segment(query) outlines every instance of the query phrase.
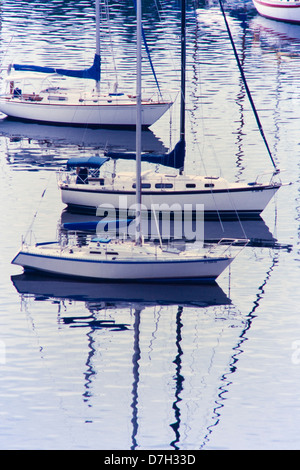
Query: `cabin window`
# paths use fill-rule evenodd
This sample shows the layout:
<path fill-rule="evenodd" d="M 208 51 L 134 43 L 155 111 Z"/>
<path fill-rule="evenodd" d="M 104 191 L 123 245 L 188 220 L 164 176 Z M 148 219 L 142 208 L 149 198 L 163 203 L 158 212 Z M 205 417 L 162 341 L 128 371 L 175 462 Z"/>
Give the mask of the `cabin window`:
<path fill-rule="evenodd" d="M 156 185 L 155 183 L 155 188 L 160 189 L 168 189 L 173 188 L 173 184 L 169 183 L 157 183 Z"/>
<path fill-rule="evenodd" d="M 67 101 L 67 97 L 63 96 L 55 95 L 49 95 L 48 98 L 48 100 L 59 101 Z"/>
<path fill-rule="evenodd" d="M 195 188 L 196 186 L 196 184 L 192 183 L 187 183 L 186 186 L 186 188 Z"/>
<path fill-rule="evenodd" d="M 214 184 L 212 183 L 206 183 L 205 186 L 207 188 L 213 188 L 214 186 Z"/>
<path fill-rule="evenodd" d="M 151 188 L 151 184 L 149 183 L 142 183 L 141 186 L 142 188 L 147 189 Z M 136 183 L 133 183 L 132 188 L 135 189 L 136 187 Z"/>

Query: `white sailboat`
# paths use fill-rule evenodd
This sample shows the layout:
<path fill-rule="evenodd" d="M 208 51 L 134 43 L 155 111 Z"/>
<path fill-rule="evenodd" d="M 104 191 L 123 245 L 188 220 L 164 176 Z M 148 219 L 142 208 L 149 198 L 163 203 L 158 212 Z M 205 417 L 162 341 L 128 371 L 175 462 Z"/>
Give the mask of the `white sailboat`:
<path fill-rule="evenodd" d="M 81 247 L 77 246 L 63 248 L 56 244 L 45 244 L 33 246 L 23 246 L 11 263 L 24 267 L 26 271 L 37 271 L 59 276 L 86 279 L 117 281 L 144 282 L 182 282 L 199 281 L 208 282 L 215 281 L 220 274 L 230 265 L 234 258 L 228 254 L 217 255 L 212 252 L 193 250 L 181 251 L 177 253 L 164 251 L 158 246 L 151 246 L 147 244 L 138 245 L 133 242 L 126 242 L 122 243 L 118 241 L 117 243 L 109 242 L 108 244 L 99 242 L 94 247 L 90 245 Z"/>
<path fill-rule="evenodd" d="M 83 70 L 72 70 L 28 65 L 12 64 L 9 68 L 9 73 L 7 79 L 7 91 L 0 96 L 0 111 L 9 117 L 21 120 L 64 125 L 99 127 L 130 128 L 135 126 L 136 106 L 136 97 L 131 94 L 121 93 L 113 91 L 105 93 L 100 90 L 101 63 L 100 52 L 100 0 L 96 0 L 96 51 L 93 64 L 90 68 Z M 43 88 L 37 92 L 36 83 L 32 84 L 32 76 L 18 74 L 22 71 L 61 75 L 81 79 L 95 80 L 95 87 L 91 91 L 71 90 L 61 87 L 45 85 L 43 80 Z M 142 99 L 142 125 L 145 129 L 150 126 L 160 118 L 173 104 L 171 100 L 164 100 L 159 93 L 153 93 L 150 97 Z M 10 75 L 12 69 L 16 71 L 16 75 Z"/>
<path fill-rule="evenodd" d="M 300 0 L 253 0 L 254 5 L 259 14 L 265 17 L 276 20 L 283 21 L 296 24 L 300 23 Z"/>
<path fill-rule="evenodd" d="M 165 250 L 161 247 L 143 243 L 141 229 L 141 202 L 142 198 L 140 173 L 141 165 L 141 30 L 141 0 L 137 1 L 137 64 L 136 151 L 136 238 L 135 242 L 116 240 L 112 241 L 100 240 L 84 246 L 64 246 L 54 243 L 44 243 L 33 246 L 24 244 L 11 263 L 24 267 L 25 271 L 31 270 L 54 275 L 97 280 L 147 282 L 185 282 L 193 280 L 209 282 L 215 280 L 229 265 L 235 258 L 229 254 L 229 247 L 236 242 L 231 240 L 230 245 L 225 247 L 225 252 L 218 254 L 221 243 L 211 251 L 201 248 L 200 250 L 172 251 Z M 243 240 L 243 245 L 247 245 L 247 241 Z"/>
<path fill-rule="evenodd" d="M 197 207 L 202 204 L 206 217 L 241 218 L 257 218 L 263 211 L 282 184 L 277 177 L 279 173 L 267 145 L 275 170 L 268 182 L 262 182 L 260 176 L 254 181 L 247 183 L 232 183 L 218 176 L 202 175 L 190 175 L 181 170 L 177 174 L 163 173 L 152 171 L 143 172 L 141 176 L 143 192 L 143 210 L 151 212 L 154 206 L 163 212 L 163 207 L 172 207 L 172 211 L 180 214 L 188 210 L 192 212 L 197 211 Z M 75 212 L 97 213 L 98 208 L 112 207 L 123 211 L 125 203 L 129 209 L 134 203 L 136 182 L 134 173 L 126 172 L 107 176 L 103 173 L 100 177 L 86 177 L 84 183 L 68 172 L 61 172 L 58 183 L 61 192 L 62 202 Z M 182 0 L 182 6 L 181 57 L 182 62 L 181 91 L 181 119 L 180 140 L 171 154 L 174 161 L 179 160 L 179 165 L 174 165 L 175 169 L 184 161 L 185 149 L 185 44 L 185 0 Z M 85 167 L 85 162 L 75 161 L 74 166 Z M 263 137 L 266 141 L 256 112 L 256 117 Z M 104 163 L 101 159 L 99 167 Z"/>

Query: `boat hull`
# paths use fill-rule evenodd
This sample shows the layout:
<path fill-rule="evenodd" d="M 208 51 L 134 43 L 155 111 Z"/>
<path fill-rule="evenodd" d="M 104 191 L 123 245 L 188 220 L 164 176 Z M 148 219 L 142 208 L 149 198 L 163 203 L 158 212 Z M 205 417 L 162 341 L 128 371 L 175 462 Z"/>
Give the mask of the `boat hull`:
<path fill-rule="evenodd" d="M 238 217 L 241 218 L 257 218 L 265 208 L 280 187 L 280 184 L 272 184 L 270 185 L 245 186 L 238 188 L 228 188 L 212 190 L 188 191 L 177 191 L 171 192 L 163 191 L 157 192 L 143 191 L 142 196 L 142 208 L 150 212 L 154 209 L 158 212 L 172 212 L 181 215 L 187 212 L 199 211 L 202 206 L 206 218 L 217 218 L 221 215 L 225 218 L 233 219 Z M 135 204 L 135 192 L 107 191 L 87 185 L 74 185 L 60 184 L 62 202 L 66 204 L 72 212 L 94 214 L 99 214 L 99 208 L 113 208 L 122 211 L 131 207 Z M 123 205 L 126 200 L 126 207 Z"/>
<path fill-rule="evenodd" d="M 203 257 L 187 259 L 177 259 L 163 260 L 147 257 L 147 259 L 105 259 L 97 260 L 96 258 L 88 259 L 81 257 L 53 254 L 38 252 L 20 251 L 11 263 L 22 266 L 27 271 L 37 271 L 58 276 L 75 278 L 129 282 L 185 282 L 190 281 L 213 282 L 228 267 L 232 260 L 230 257 L 208 258 Z"/>
<path fill-rule="evenodd" d="M 62 104 L 58 103 L 52 104 L 37 102 L 26 101 L 10 98 L 0 97 L 0 111 L 10 117 L 21 120 L 63 125 L 101 127 L 128 128 L 132 128 L 136 126 L 136 107 L 135 103 L 121 104 Z M 168 102 L 150 102 L 142 105 L 142 127 L 148 127 L 155 123 L 170 107 L 172 103 Z"/>
<path fill-rule="evenodd" d="M 268 18 L 297 24 L 300 23 L 300 2 L 279 0 L 275 1 L 261 0 L 252 0 L 259 14 L 263 16 Z"/>

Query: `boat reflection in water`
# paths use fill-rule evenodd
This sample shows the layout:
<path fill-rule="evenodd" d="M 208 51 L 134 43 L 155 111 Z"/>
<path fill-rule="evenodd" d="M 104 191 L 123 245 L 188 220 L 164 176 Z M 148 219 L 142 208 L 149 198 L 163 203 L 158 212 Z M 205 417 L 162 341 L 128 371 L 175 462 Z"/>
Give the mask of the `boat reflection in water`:
<path fill-rule="evenodd" d="M 194 396 L 192 401 L 197 408 L 208 392 L 210 405 L 206 403 L 202 410 L 205 414 L 214 402 L 214 395 L 216 375 L 212 362 L 216 356 L 215 333 L 221 339 L 221 330 L 226 329 L 225 335 L 235 333 L 232 327 L 242 319 L 236 319 L 231 311 L 231 301 L 217 284 L 201 285 L 146 285 L 71 281 L 30 274 L 12 276 L 12 282 L 25 303 L 34 298 L 34 304 L 49 302 L 50 307 L 58 308 L 58 328 L 60 336 L 66 334 L 72 345 L 72 360 L 68 362 L 66 376 L 60 376 L 59 388 L 64 388 L 73 374 L 83 384 L 77 395 L 76 420 L 80 419 L 80 409 L 84 405 L 84 420 L 92 426 L 98 437 L 100 448 L 148 448 L 147 440 L 152 433 L 155 437 L 151 445 L 159 438 L 164 448 L 176 449 L 180 447 L 181 431 L 185 417 L 180 415 L 179 407 L 181 393 L 183 414 L 192 405 L 183 392 L 183 381 L 187 392 L 194 382 L 198 388 L 199 396 Z M 57 342 L 48 329 L 42 348 L 46 356 L 51 342 Z M 66 356 L 69 347 L 65 344 L 62 356 L 58 356 L 60 368 L 64 368 L 62 358 Z M 37 335 L 39 322 L 43 321 L 43 315 L 37 315 L 34 321 L 34 328 Z M 181 370 L 185 361 L 195 371 Z M 225 361 L 224 343 L 221 348 L 221 361 Z M 83 368 L 77 369 L 76 352 Z M 79 309 L 79 303 L 84 303 L 85 309 Z M 202 358 L 198 369 L 199 351 Z M 74 413 L 74 401 L 69 413 Z M 75 316 L 72 312 L 72 303 L 75 309 Z M 198 426 L 192 431 L 199 433 Z M 80 340 L 80 331 L 85 335 Z M 74 349 L 76 342 L 81 344 Z"/>
<path fill-rule="evenodd" d="M 57 170 L 66 164 L 69 158 L 83 154 L 91 156 L 111 152 L 134 152 L 136 136 L 135 132 L 128 130 L 98 129 L 83 129 L 70 126 L 56 126 L 0 119 L 0 135 L 6 142 L 4 151 L 7 163 L 14 168 L 31 170 L 43 168 Z M 142 131 L 142 152 L 152 154 L 165 154 L 168 150 L 163 143 L 151 130 Z M 111 160 L 111 171 L 116 172 L 116 162 Z M 123 165 L 129 165 L 126 160 Z"/>
<path fill-rule="evenodd" d="M 59 147 L 63 145 L 68 146 L 75 146 L 89 150 L 93 150 L 98 149 L 131 152 L 135 150 L 136 138 L 135 131 L 125 130 L 80 128 L 69 126 L 58 126 L 25 122 L 6 119 L 0 119 L 0 136 L 6 137 L 13 141 L 22 140 L 31 142 L 35 141 L 40 144 L 48 143 L 48 146 Z M 167 149 L 159 138 L 149 129 L 142 131 L 142 152 L 165 153 Z"/>
<path fill-rule="evenodd" d="M 110 305 L 114 304 L 117 307 L 121 305 L 131 305 L 135 303 L 143 306 L 152 305 L 170 305 L 193 306 L 204 307 L 214 305 L 225 305 L 230 304 L 230 301 L 221 288 L 215 283 L 204 285 L 196 283 L 194 284 L 165 284 L 157 283 L 145 284 L 125 283 L 93 282 L 65 279 L 43 275 L 25 273 L 18 275 L 12 276 L 12 281 L 15 287 L 20 294 L 26 294 L 45 299 L 54 298 L 58 299 L 82 301 L 86 302 L 88 307 L 89 302 L 97 302 L 103 306 L 107 303 Z"/>
<path fill-rule="evenodd" d="M 249 239 L 248 246 L 255 246 L 278 247 L 277 239 L 273 235 L 263 219 L 260 217 L 254 220 L 246 220 L 241 223 L 239 220 L 232 221 L 212 220 L 199 220 L 198 226 L 195 220 L 187 220 L 182 217 L 178 219 L 172 218 L 172 214 L 164 219 L 163 214 L 157 213 L 157 217 L 142 218 L 142 229 L 143 233 L 148 235 L 151 240 L 157 240 L 161 239 L 163 242 L 174 241 L 181 241 L 192 242 L 196 240 L 200 240 L 206 243 L 218 243 L 222 238 Z M 64 210 L 59 221 L 59 231 L 66 236 L 73 232 L 77 232 L 77 235 L 83 240 L 85 236 L 95 233 L 103 236 L 107 235 L 112 236 L 110 229 L 115 230 L 117 236 L 127 235 L 134 237 L 132 219 L 120 219 L 118 225 L 115 220 L 108 217 L 100 217 L 89 215 L 73 213 L 67 210 Z M 194 239 L 185 237 L 187 231 Z M 201 233 L 196 232 L 200 227 Z M 107 222 L 107 224 L 101 222 Z"/>

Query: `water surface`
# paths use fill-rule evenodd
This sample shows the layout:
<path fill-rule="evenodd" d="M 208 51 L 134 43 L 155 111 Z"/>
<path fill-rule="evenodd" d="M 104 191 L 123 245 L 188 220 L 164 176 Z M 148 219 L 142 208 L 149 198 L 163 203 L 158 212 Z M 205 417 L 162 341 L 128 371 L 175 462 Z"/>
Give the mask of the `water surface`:
<path fill-rule="evenodd" d="M 225 234 L 250 236 L 252 242 L 212 287 L 187 286 L 183 288 L 121 286 L 56 281 L 23 276 L 20 268 L 10 264 L 19 247 L 22 235 L 32 226 L 38 241 L 55 239 L 60 222 L 71 218 L 64 210 L 56 184 L 56 172 L 70 156 L 101 154 L 105 148 L 135 149 L 135 133 L 21 124 L 3 120 L 0 124 L 1 219 L 0 320 L 1 324 L 0 449 L 154 449 L 158 450 L 239 449 L 298 449 L 300 444 L 300 405 L 299 401 L 300 369 L 298 351 L 300 339 L 299 299 L 299 91 L 300 28 L 259 18 L 249 0 L 242 3 L 230 1 L 226 6 L 229 24 L 276 164 L 283 171 L 281 179 L 294 184 L 281 188 L 258 222 L 211 223 L 205 227 L 205 237 L 214 239 Z M 262 172 L 272 173 L 273 168 L 257 128 L 235 61 L 217 3 L 190 2 L 188 13 L 187 155 L 186 170 L 192 173 L 220 174 L 233 181 L 252 181 Z M 94 5 L 86 1 L 51 2 L 3 1 L 1 13 L 0 55 L 3 69 L 11 62 L 86 68 L 91 63 L 94 52 Z M 160 1 L 162 9 L 158 14 L 150 0 L 144 3 L 144 25 L 159 81 L 163 91 L 179 93 L 179 14 L 177 1 Z M 115 80 L 114 65 L 118 68 L 119 89 L 134 89 L 134 11 L 129 1 L 111 4 L 110 27 L 103 14 L 102 52 L 104 85 Z M 166 115 L 143 136 L 143 149 L 158 151 L 170 149 L 179 137 L 177 101 L 170 115 Z M 155 85 L 145 58 L 144 83 L 148 91 Z M 115 169 L 134 168 L 134 162 L 119 162 Z M 108 53 L 111 41 L 114 47 L 114 55 Z"/>

